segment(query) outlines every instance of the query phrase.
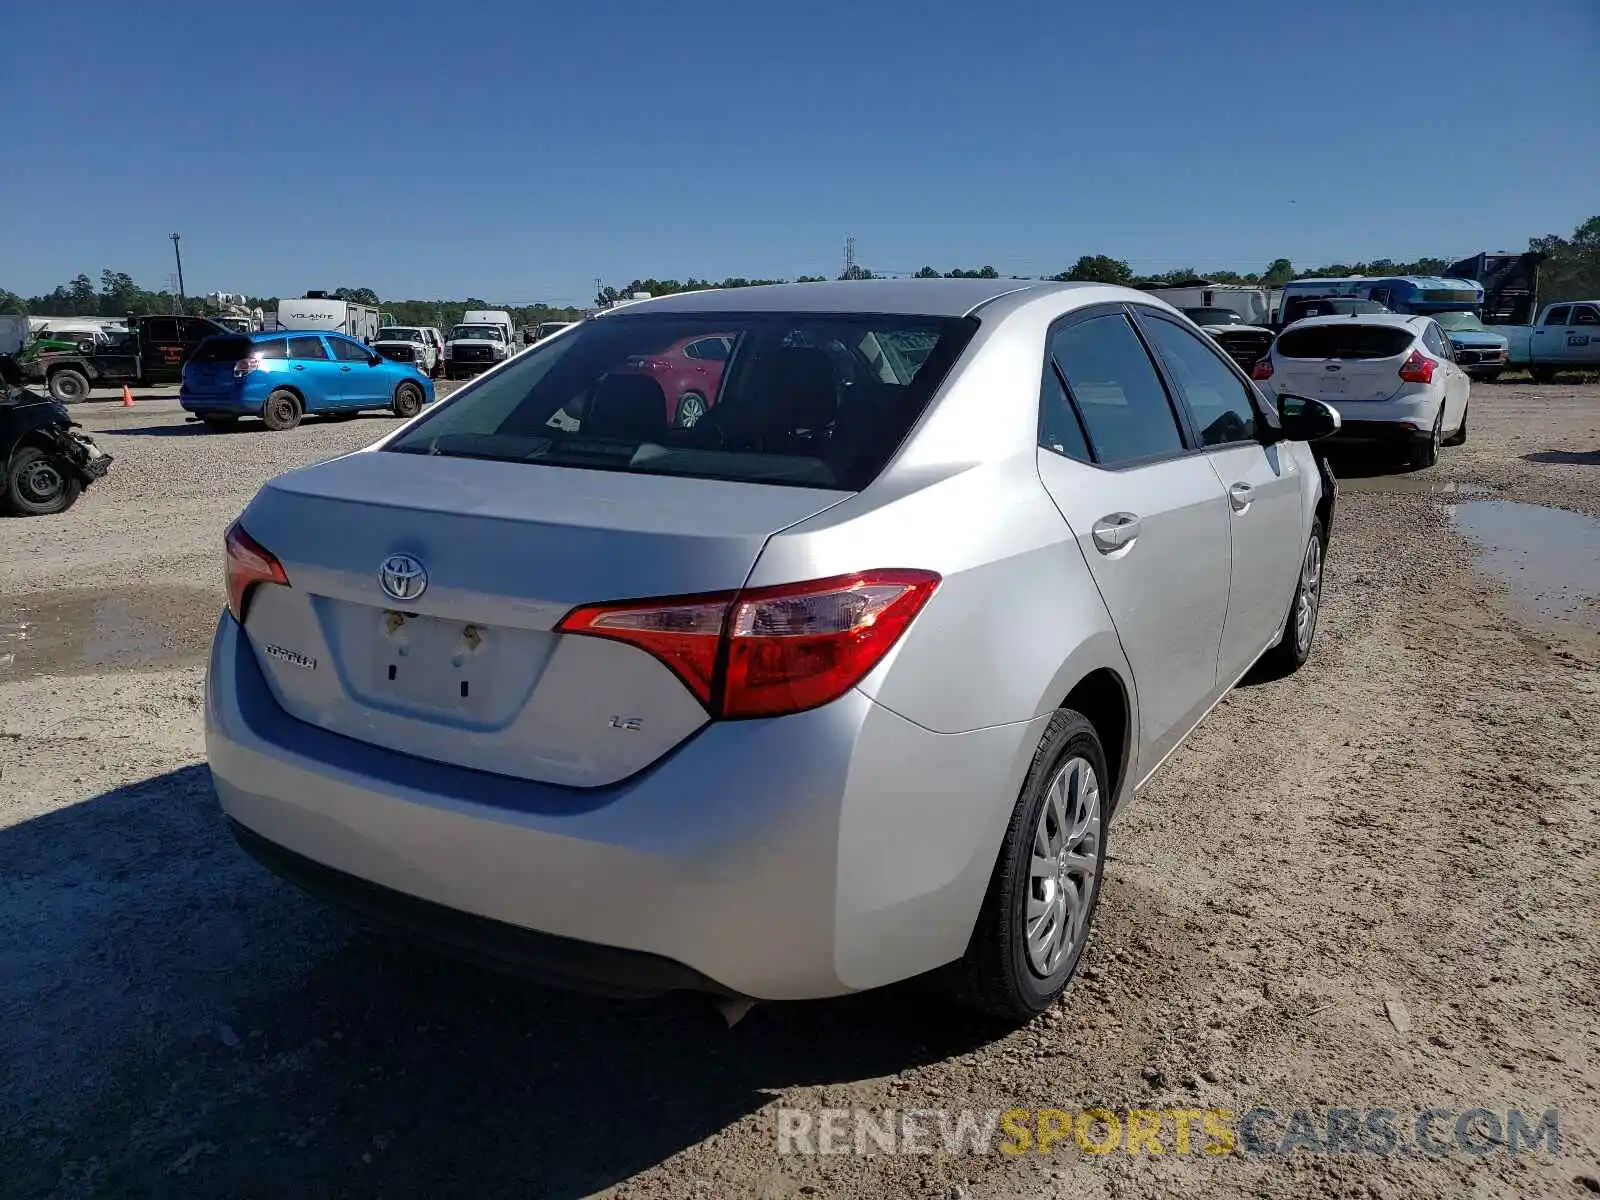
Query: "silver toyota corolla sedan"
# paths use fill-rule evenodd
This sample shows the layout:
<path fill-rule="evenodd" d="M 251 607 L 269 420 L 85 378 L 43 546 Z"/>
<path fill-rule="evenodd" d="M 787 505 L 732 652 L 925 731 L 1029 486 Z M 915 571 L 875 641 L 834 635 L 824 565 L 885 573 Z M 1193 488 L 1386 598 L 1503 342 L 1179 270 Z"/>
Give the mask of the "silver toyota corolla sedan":
<path fill-rule="evenodd" d="M 1338 428 L 1331 408 L 1289 396 L 1270 405 L 1234 363 L 1174 309 L 1139 292 L 1100 285 L 945 279 L 757 287 L 665 297 L 592 319 L 517 356 L 367 450 L 281 476 L 264 487 L 226 536 L 227 594 L 208 669 L 206 738 L 218 796 L 241 844 L 275 872 L 427 944 L 576 986 L 638 994 L 685 988 L 765 1000 L 832 996 L 932 972 L 972 1005 L 1020 1021 L 1052 1003 L 1078 966 L 1100 891 L 1110 822 L 1209 709 L 1259 660 L 1293 671 L 1312 649 L 1335 486 L 1306 443 Z"/>

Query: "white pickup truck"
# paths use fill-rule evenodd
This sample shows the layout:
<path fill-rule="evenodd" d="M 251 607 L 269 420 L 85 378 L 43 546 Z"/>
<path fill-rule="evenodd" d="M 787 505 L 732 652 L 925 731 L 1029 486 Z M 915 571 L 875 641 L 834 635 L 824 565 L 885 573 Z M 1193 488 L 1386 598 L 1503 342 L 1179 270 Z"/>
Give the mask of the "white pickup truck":
<path fill-rule="evenodd" d="M 1507 366 L 1512 369 L 1526 368 L 1537 382 L 1549 382 L 1560 371 L 1600 371 L 1600 300 L 1560 301 L 1546 305 L 1533 325 L 1489 325 L 1485 329 L 1508 339 Z"/>

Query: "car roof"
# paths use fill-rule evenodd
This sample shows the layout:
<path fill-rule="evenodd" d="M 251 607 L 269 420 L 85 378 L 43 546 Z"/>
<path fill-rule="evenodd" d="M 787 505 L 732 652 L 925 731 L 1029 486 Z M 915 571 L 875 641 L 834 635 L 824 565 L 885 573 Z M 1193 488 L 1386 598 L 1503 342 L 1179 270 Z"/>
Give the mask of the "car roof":
<path fill-rule="evenodd" d="M 1291 328 L 1297 328 L 1333 325 L 1338 326 L 1371 325 L 1403 328 L 1414 331 L 1431 318 L 1421 314 L 1359 313 L 1311 317 L 1293 322 Z"/>
<path fill-rule="evenodd" d="M 886 313 L 938 317 L 963 317 L 1002 296 L 1023 292 L 1033 295 L 1100 287 L 1105 285 L 1012 279 L 902 279 L 894 280 L 859 280 L 765 285 L 696 291 L 629 303 L 617 313 L 654 313 L 777 312 L 815 313 Z"/>

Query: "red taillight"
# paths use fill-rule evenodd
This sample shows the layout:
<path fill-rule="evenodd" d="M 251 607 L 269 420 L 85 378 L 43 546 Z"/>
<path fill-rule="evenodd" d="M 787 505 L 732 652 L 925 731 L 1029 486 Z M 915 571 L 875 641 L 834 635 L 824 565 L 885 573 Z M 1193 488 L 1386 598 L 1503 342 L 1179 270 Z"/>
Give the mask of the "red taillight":
<path fill-rule="evenodd" d="M 234 367 L 234 377 L 242 377 L 260 368 L 261 360 L 259 356 L 252 355 L 236 361 Z"/>
<path fill-rule="evenodd" d="M 1262 357 L 1255 362 L 1251 374 L 1252 379 L 1256 381 L 1265 381 L 1271 379 L 1273 372 L 1273 366 L 1270 357 Z"/>
<path fill-rule="evenodd" d="M 1413 350 L 1400 369 L 1399 378 L 1405 382 L 1426 384 L 1431 383 L 1434 371 L 1438 364 L 1437 361 L 1423 354 L 1417 350 Z"/>
<path fill-rule="evenodd" d="M 252 586 L 257 583 L 268 583 L 288 586 L 289 581 L 283 566 L 272 554 L 252 539 L 235 520 L 225 533 L 225 578 L 229 610 L 237 620 L 243 622 L 247 595 Z"/>
<path fill-rule="evenodd" d="M 837 698 L 869 673 L 901 636 L 939 584 L 941 576 L 929 571 L 895 569 L 871 571 L 803 583 L 680 599 L 588 606 L 573 611 L 556 626 L 561 632 L 609 638 L 634 645 L 656 656 L 679 676 L 714 716 L 727 718 L 773 716 L 814 708 Z"/>

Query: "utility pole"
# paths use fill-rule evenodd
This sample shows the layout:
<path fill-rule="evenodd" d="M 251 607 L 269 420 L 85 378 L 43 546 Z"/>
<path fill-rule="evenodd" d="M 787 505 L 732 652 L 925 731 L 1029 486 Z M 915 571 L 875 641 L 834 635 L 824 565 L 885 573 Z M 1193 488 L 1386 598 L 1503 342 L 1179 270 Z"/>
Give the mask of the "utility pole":
<path fill-rule="evenodd" d="M 857 271 L 855 254 L 856 246 L 856 239 L 852 236 L 847 236 L 844 243 L 844 252 L 843 269 L 841 275 L 842 279 L 855 279 Z"/>
<path fill-rule="evenodd" d="M 169 235 L 174 247 L 177 268 L 179 313 L 186 311 L 186 298 L 184 291 L 181 256 L 181 251 L 179 245 L 181 235 L 175 232 Z"/>

